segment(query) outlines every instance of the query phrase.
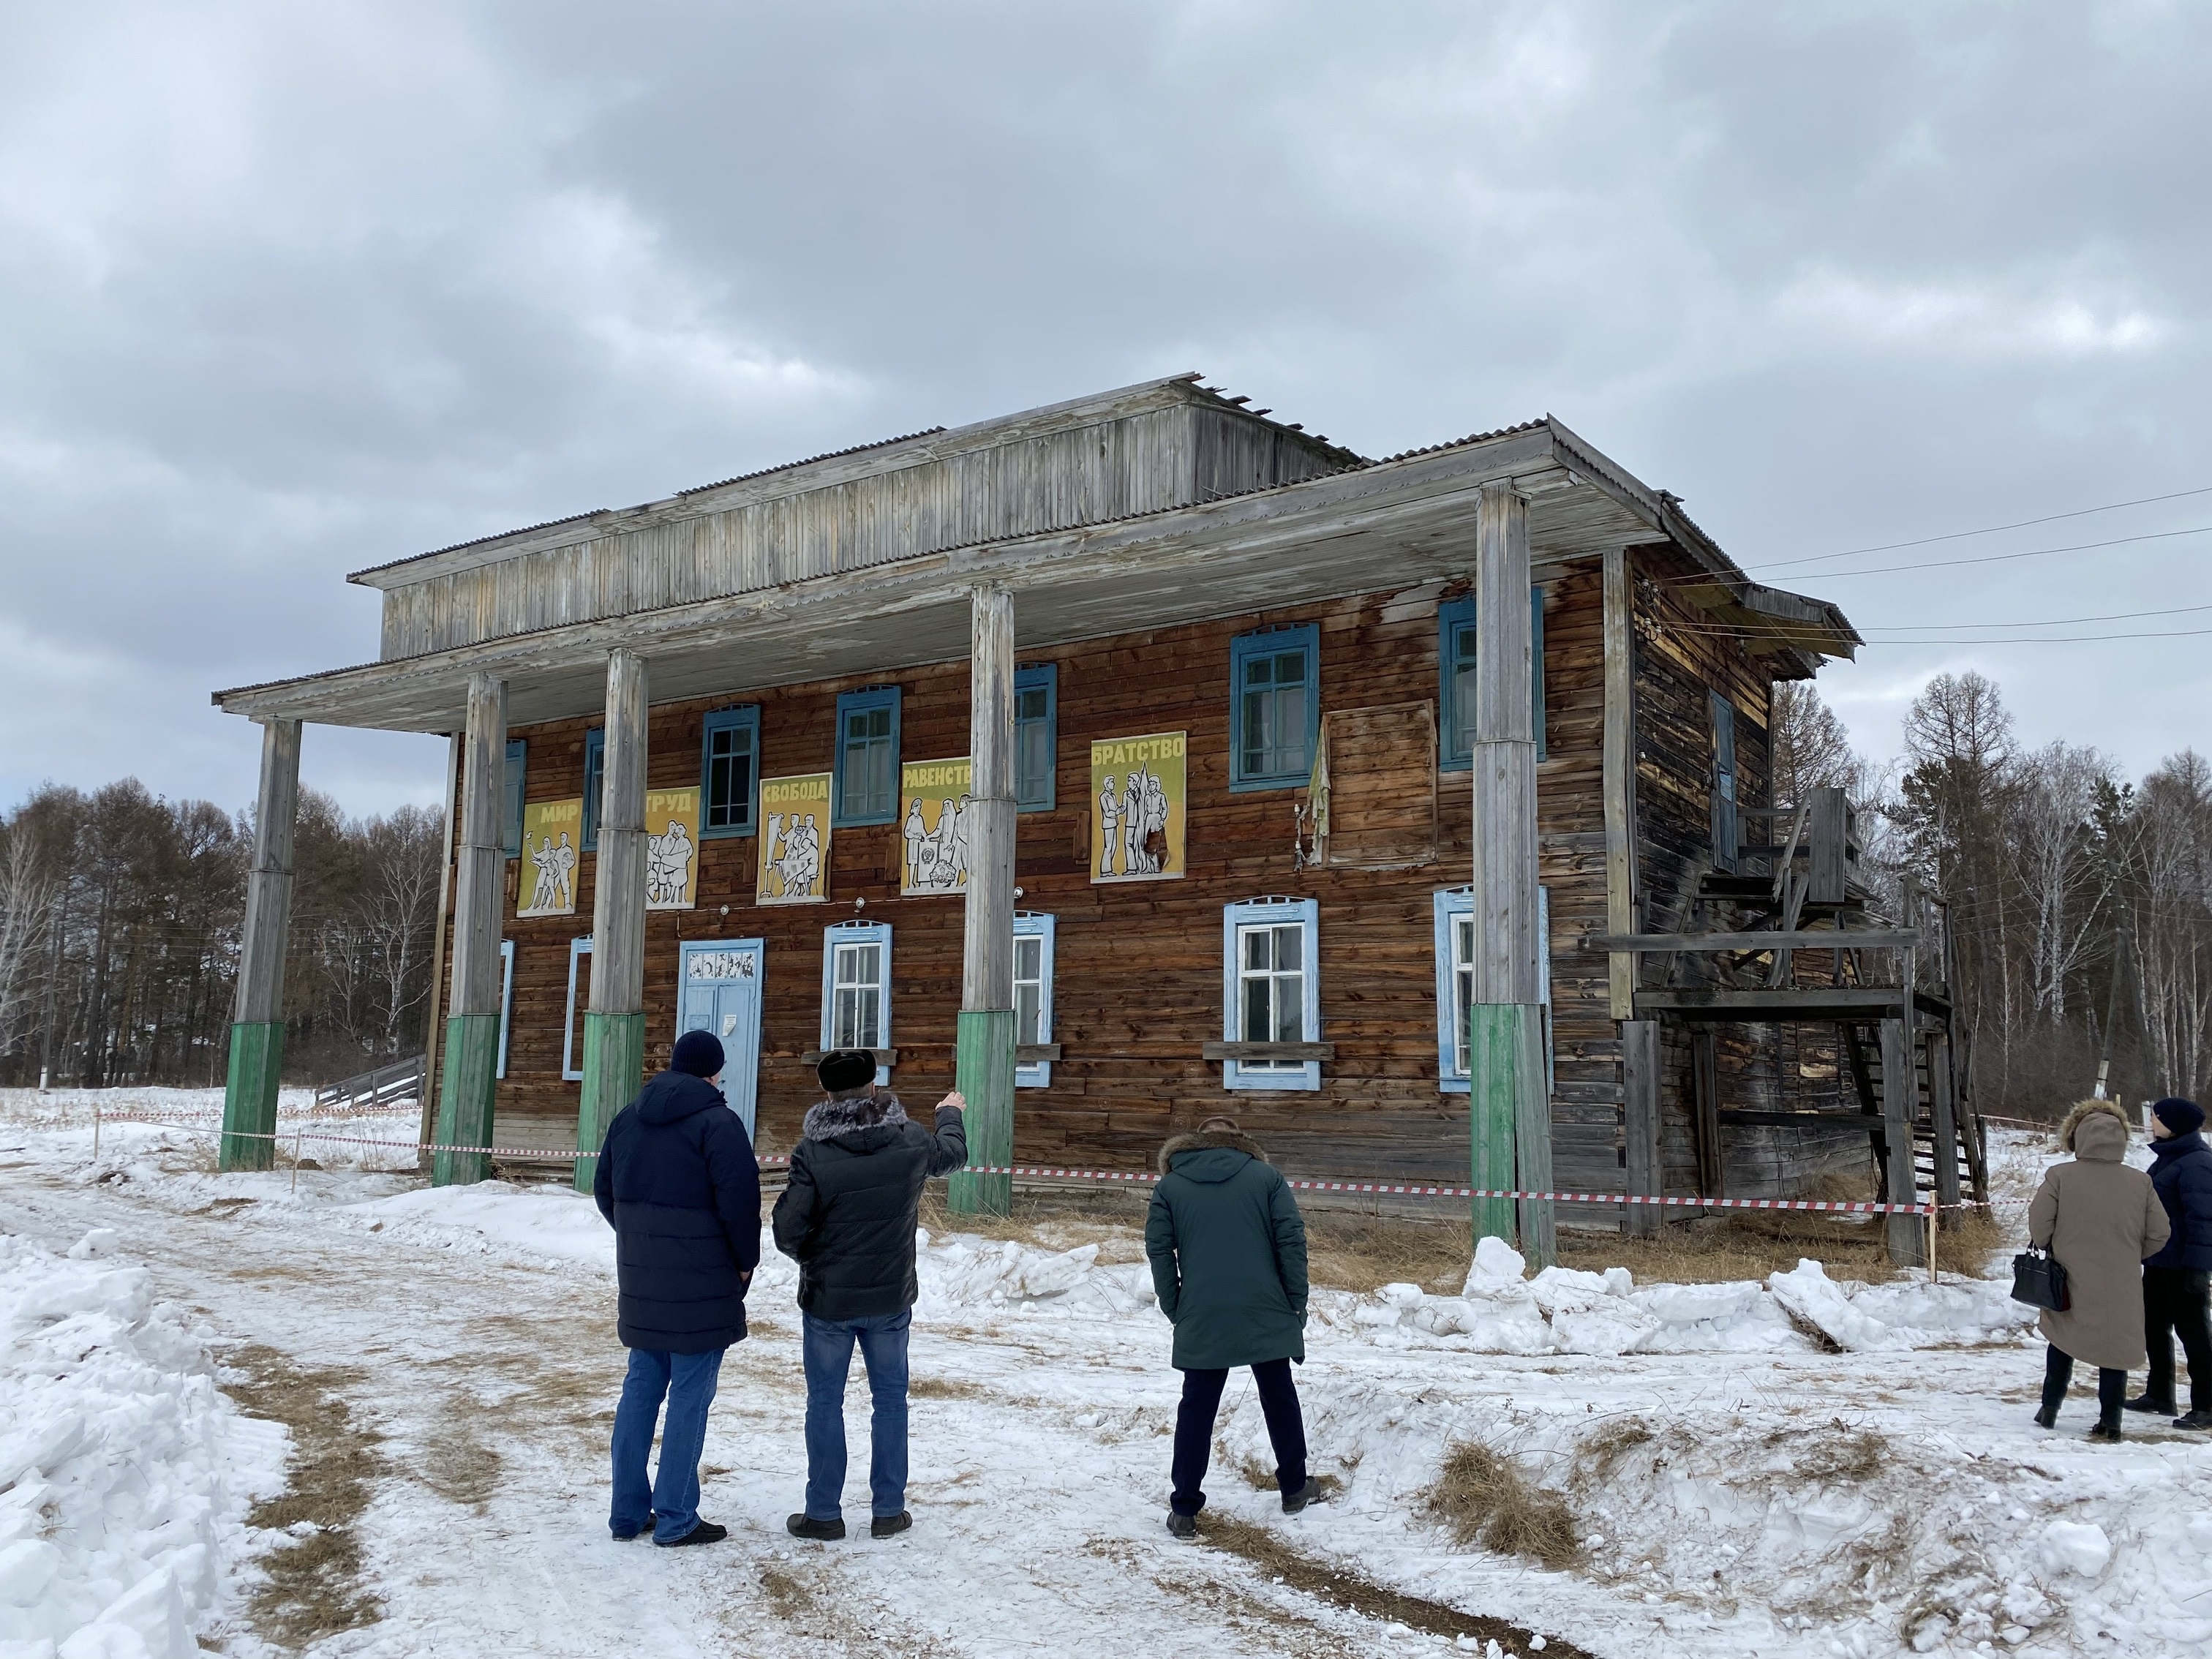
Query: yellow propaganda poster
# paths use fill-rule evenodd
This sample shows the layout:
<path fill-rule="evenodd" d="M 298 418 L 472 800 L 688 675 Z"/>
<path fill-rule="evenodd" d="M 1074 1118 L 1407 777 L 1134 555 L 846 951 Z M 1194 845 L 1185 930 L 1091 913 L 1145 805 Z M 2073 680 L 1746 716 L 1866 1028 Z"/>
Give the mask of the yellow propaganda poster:
<path fill-rule="evenodd" d="M 901 778 L 901 806 L 903 842 L 902 896 L 956 895 L 964 893 L 967 884 L 971 774 L 970 759 L 962 758 L 902 764 Z"/>
<path fill-rule="evenodd" d="M 762 780 L 759 806 L 763 816 L 756 901 L 763 905 L 826 901 L 830 829 L 831 775 L 826 773 Z"/>
<path fill-rule="evenodd" d="M 517 917 L 573 915 L 575 911 L 575 875 L 581 846 L 582 798 L 579 797 L 559 800 L 528 803 L 524 805 Z"/>
<path fill-rule="evenodd" d="M 649 789 L 645 793 L 647 908 L 650 910 L 686 909 L 695 907 L 700 822 L 700 791 L 696 785 L 677 789 Z"/>
<path fill-rule="evenodd" d="M 1091 751 L 1092 821 L 1091 877 L 1094 883 L 1179 878 L 1185 874 L 1187 793 L 1187 733 L 1176 732 L 1093 742 Z"/>

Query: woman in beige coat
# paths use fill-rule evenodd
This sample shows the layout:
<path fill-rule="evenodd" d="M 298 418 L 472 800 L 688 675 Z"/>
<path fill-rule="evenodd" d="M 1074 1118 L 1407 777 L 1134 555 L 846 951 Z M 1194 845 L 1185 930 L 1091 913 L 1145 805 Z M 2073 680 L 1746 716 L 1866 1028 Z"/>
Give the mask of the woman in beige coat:
<path fill-rule="evenodd" d="M 2124 1164 L 2130 1134 L 2126 1116 L 2112 1101 L 2093 1100 L 2076 1105 L 2062 1127 L 2061 1140 L 2075 1157 L 2048 1170 L 2029 1209 L 2031 1243 L 2048 1249 L 2066 1272 L 2071 1299 L 2069 1311 L 2041 1313 L 2040 1328 L 2049 1344 L 2039 1425 L 2052 1427 L 2077 1360 L 2099 1367 L 2100 1419 L 2090 1438 L 2118 1440 L 2128 1370 L 2146 1362 L 2141 1263 L 2166 1243 L 2170 1224 L 2148 1176 Z"/>

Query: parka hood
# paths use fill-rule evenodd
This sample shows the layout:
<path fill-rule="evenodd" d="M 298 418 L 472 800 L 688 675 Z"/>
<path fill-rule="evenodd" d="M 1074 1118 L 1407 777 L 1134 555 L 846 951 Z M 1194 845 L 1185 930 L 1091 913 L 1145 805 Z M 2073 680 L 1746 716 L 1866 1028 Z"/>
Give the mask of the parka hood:
<path fill-rule="evenodd" d="M 1157 1164 L 1161 1175 L 1176 1172 L 1194 1179 L 1214 1181 L 1224 1180 L 1242 1167 L 1243 1159 L 1267 1162 L 1261 1146 L 1241 1130 L 1200 1130 L 1172 1137 L 1163 1146 Z M 1239 1154 L 1243 1156 L 1200 1157 L 1189 1155 L 1205 1153 Z M 1177 1158 L 1184 1159 L 1180 1167 L 1176 1166 Z"/>
<path fill-rule="evenodd" d="M 802 1133 L 805 1139 L 819 1141 L 852 1138 L 848 1143 L 854 1151 L 872 1150 L 896 1139 L 897 1127 L 909 1121 L 898 1097 L 889 1091 L 879 1091 L 872 1096 L 864 1095 L 843 1100 L 823 1099 L 810 1109 L 804 1121 Z M 867 1137 L 864 1132 L 880 1129 L 890 1132 L 884 1134 Z"/>
<path fill-rule="evenodd" d="M 2062 1145 L 2078 1157 L 2090 1161 L 2122 1162 L 2130 1140 L 2130 1127 L 2124 1112 L 2114 1102 L 2094 1099 L 2080 1103 L 2069 1113 L 2060 1131 Z"/>
<path fill-rule="evenodd" d="M 647 1125 L 659 1127 L 676 1122 L 713 1107 L 727 1106 L 723 1093 L 699 1076 L 672 1071 L 662 1071 L 647 1082 L 636 1102 L 640 1120 Z"/>

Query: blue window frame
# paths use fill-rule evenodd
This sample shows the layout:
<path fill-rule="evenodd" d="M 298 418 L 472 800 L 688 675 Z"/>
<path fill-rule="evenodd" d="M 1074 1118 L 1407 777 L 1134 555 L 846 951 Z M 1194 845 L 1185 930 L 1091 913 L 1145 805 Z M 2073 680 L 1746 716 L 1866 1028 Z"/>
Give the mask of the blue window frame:
<path fill-rule="evenodd" d="M 1309 781 L 1318 739 L 1317 626 L 1304 624 L 1273 628 L 1235 637 L 1231 647 L 1231 787 L 1236 791 L 1304 786 Z"/>
<path fill-rule="evenodd" d="M 1015 730 L 1015 792 L 1018 811 L 1050 811 L 1056 805 L 1057 666 L 1048 664 L 1018 668 L 1013 690 Z"/>
<path fill-rule="evenodd" d="M 502 968 L 502 991 L 495 1078 L 504 1079 L 507 1072 L 511 1015 L 512 1012 L 515 945 L 512 940 L 501 940 L 500 947 Z"/>
<path fill-rule="evenodd" d="M 845 693 L 838 696 L 833 827 L 846 827 L 890 823 L 896 820 L 899 778 L 901 688 L 888 685 Z"/>
<path fill-rule="evenodd" d="M 1017 1046 L 1040 1046 L 1051 1043 L 1055 921 L 1053 915 L 1018 911 L 1014 922 L 1014 995 Z M 1050 1086 L 1051 1061 L 1042 1060 L 1016 1066 L 1016 1087 L 1042 1088 Z"/>
<path fill-rule="evenodd" d="M 830 926 L 824 932 L 820 1048 L 824 1052 L 842 1048 L 886 1049 L 892 1046 L 890 959 L 892 931 L 890 924 L 849 921 Z M 881 1085 L 890 1083 L 890 1066 L 879 1065 L 876 1081 Z"/>
<path fill-rule="evenodd" d="M 1476 599 L 1472 594 L 1443 602 L 1439 607 L 1440 719 L 1438 722 L 1442 769 L 1470 769 L 1474 728 Z M 1533 727 L 1540 761 L 1547 755 L 1545 710 L 1543 594 L 1540 586 L 1531 586 Z"/>
<path fill-rule="evenodd" d="M 563 1036 L 562 1076 L 565 1081 L 580 1081 L 582 1078 L 583 1043 L 579 1015 L 587 1008 L 589 991 L 589 958 L 592 952 L 592 939 L 587 935 L 570 940 L 566 1015 Z"/>
<path fill-rule="evenodd" d="M 1317 962 L 1317 901 L 1273 896 L 1224 906 L 1223 1039 L 1229 1042 L 1318 1042 L 1320 1029 Z M 1223 1061 L 1224 1087 L 1234 1091 L 1319 1091 L 1319 1061 L 1260 1061 L 1230 1060 Z"/>
<path fill-rule="evenodd" d="M 527 740 L 517 738 L 507 741 L 502 775 L 502 805 L 501 844 L 505 857 L 519 858 L 520 850 L 526 769 Z"/>
<path fill-rule="evenodd" d="M 750 836 L 755 833 L 758 782 L 759 710 L 757 705 L 709 712 L 703 722 L 701 793 L 701 833 L 702 839 Z"/>
<path fill-rule="evenodd" d="M 1739 869 L 1741 837 L 1738 807 L 1738 779 L 1735 739 L 1736 710 L 1716 691 L 1710 694 L 1714 744 L 1714 772 L 1711 823 L 1713 862 L 1715 869 L 1733 873 Z"/>
<path fill-rule="evenodd" d="M 1474 903 L 1471 885 L 1435 891 L 1433 900 L 1439 1090 L 1445 1093 L 1469 1094 L 1469 1030 L 1473 981 Z M 1539 999 L 1544 1008 L 1547 1080 L 1554 1070 L 1551 1020 L 1550 927 L 1547 887 L 1538 887 Z"/>
<path fill-rule="evenodd" d="M 581 837 L 581 850 L 596 850 L 604 779 L 604 754 L 605 735 L 604 727 L 592 727 L 586 732 Z"/>

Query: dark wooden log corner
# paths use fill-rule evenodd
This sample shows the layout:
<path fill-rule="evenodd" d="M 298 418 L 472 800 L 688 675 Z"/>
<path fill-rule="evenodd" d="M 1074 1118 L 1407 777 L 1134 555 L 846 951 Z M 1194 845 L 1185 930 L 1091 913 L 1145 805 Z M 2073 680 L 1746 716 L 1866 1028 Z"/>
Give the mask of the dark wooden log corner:
<path fill-rule="evenodd" d="M 879 1066 L 896 1066 L 899 1062 L 899 1051 L 896 1048 L 878 1048 L 871 1050 Z M 824 1051 L 813 1050 L 803 1053 L 799 1057 L 801 1063 L 810 1066 L 817 1066 L 824 1056 Z"/>

